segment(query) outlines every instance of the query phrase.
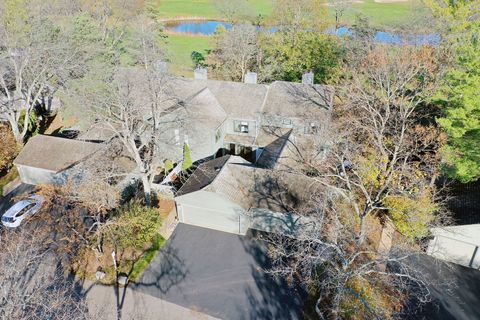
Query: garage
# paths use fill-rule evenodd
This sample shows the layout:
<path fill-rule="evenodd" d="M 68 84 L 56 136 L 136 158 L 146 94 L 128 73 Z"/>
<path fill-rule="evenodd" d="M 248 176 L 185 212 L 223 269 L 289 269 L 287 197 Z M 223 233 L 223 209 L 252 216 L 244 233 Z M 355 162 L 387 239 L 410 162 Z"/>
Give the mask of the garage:
<path fill-rule="evenodd" d="M 176 198 L 177 209 L 179 221 L 186 224 L 237 234 L 245 234 L 248 224 L 244 209 L 237 204 L 215 193 L 201 190 L 177 197 Z"/>

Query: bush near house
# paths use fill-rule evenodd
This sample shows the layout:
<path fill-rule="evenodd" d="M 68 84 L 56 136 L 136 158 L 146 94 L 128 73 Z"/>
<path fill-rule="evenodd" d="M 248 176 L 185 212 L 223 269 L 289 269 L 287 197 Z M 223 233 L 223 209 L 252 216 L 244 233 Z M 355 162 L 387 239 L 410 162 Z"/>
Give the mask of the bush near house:
<path fill-rule="evenodd" d="M 189 169 L 192 165 L 192 162 L 189 145 L 185 143 L 184 145 L 183 152 L 183 159 L 182 170 L 185 171 Z"/>
<path fill-rule="evenodd" d="M 9 127 L 5 125 L 0 125 L 0 142 L 1 140 L 0 149 L 0 176 L 4 172 L 8 171 L 12 165 L 13 161 L 17 155 L 20 149 Z"/>
<path fill-rule="evenodd" d="M 165 241 L 163 237 L 158 233 L 161 226 L 162 220 L 160 211 L 156 208 L 147 207 L 142 203 L 135 200 L 119 208 L 117 212 L 104 224 L 100 226 L 94 238 L 95 243 L 101 238 L 102 248 L 102 253 L 100 254 L 89 248 L 84 248 L 77 261 L 74 266 L 78 277 L 94 280 L 96 270 L 103 270 L 106 275 L 102 282 L 106 284 L 115 284 L 116 272 L 113 262 L 112 253 L 114 250 L 116 255 L 117 273 L 126 273 L 129 277 L 130 281 L 134 281 L 138 278 L 153 259 L 158 251 L 163 245 Z"/>

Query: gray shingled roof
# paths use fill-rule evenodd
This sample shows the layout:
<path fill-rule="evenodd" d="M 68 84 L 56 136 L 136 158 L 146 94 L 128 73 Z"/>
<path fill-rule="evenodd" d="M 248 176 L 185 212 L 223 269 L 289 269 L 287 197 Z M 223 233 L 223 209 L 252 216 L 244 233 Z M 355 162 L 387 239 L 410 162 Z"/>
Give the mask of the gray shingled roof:
<path fill-rule="evenodd" d="M 211 184 L 203 189 L 203 190 L 217 193 L 248 210 L 252 208 L 260 208 L 282 213 L 293 212 L 304 210 L 309 202 L 314 199 L 323 188 L 315 183 L 315 181 L 302 175 L 256 168 L 239 164 L 227 163 Z"/>
<path fill-rule="evenodd" d="M 104 147 L 102 144 L 93 143 L 45 135 L 36 135 L 29 140 L 15 160 L 14 164 L 44 169 L 56 172 L 62 171 L 78 163 Z"/>
<path fill-rule="evenodd" d="M 179 196 L 183 195 L 200 190 L 205 187 L 211 184 L 227 164 L 253 165 L 247 161 L 240 157 L 236 156 L 227 155 L 222 157 L 221 157 L 202 163 L 189 178 L 178 191 L 176 195 Z"/>
<path fill-rule="evenodd" d="M 269 91 L 263 109 L 263 113 L 267 115 L 287 117 L 289 118 L 316 119 L 320 119 L 328 114 L 327 111 L 331 109 L 333 102 L 333 97 L 334 91 L 332 87 L 321 85 L 310 85 L 279 81 L 277 81 L 270 85 Z"/>
<path fill-rule="evenodd" d="M 247 84 L 239 82 L 220 81 L 210 80 L 206 83 L 209 88 L 230 117 L 235 118 L 255 120 L 260 113 L 268 90 L 268 86 L 263 84 Z"/>

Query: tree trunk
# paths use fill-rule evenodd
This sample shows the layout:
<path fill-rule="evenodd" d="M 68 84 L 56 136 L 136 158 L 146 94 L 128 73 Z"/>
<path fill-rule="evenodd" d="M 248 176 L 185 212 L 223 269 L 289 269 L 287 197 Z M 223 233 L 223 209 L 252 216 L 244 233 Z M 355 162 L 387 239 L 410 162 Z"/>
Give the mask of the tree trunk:
<path fill-rule="evenodd" d="M 361 216 L 360 217 L 360 229 L 358 239 L 358 244 L 361 245 L 362 245 L 365 239 L 365 216 L 363 215 Z"/>
<path fill-rule="evenodd" d="M 9 123 L 12 131 L 12 133 L 15 139 L 19 144 L 23 144 L 24 136 L 25 135 L 22 135 L 18 127 L 18 123 L 16 121 L 12 120 L 12 117 L 8 116 Z"/>
<path fill-rule="evenodd" d="M 152 203 L 151 202 L 151 186 L 150 181 L 147 175 L 145 174 L 143 175 L 142 176 L 142 181 L 145 198 L 146 205 L 150 207 Z"/>

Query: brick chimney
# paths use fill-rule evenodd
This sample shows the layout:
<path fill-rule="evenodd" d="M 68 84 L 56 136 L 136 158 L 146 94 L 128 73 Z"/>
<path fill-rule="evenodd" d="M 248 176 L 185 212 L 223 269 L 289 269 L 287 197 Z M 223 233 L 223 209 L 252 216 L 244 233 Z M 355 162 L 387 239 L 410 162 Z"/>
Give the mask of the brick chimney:
<path fill-rule="evenodd" d="M 257 84 L 257 73 L 253 72 L 248 72 L 245 74 L 244 83 L 253 84 Z"/>
<path fill-rule="evenodd" d="M 311 71 L 307 72 L 302 75 L 302 83 L 304 84 L 313 85 L 314 83 L 314 73 Z"/>

